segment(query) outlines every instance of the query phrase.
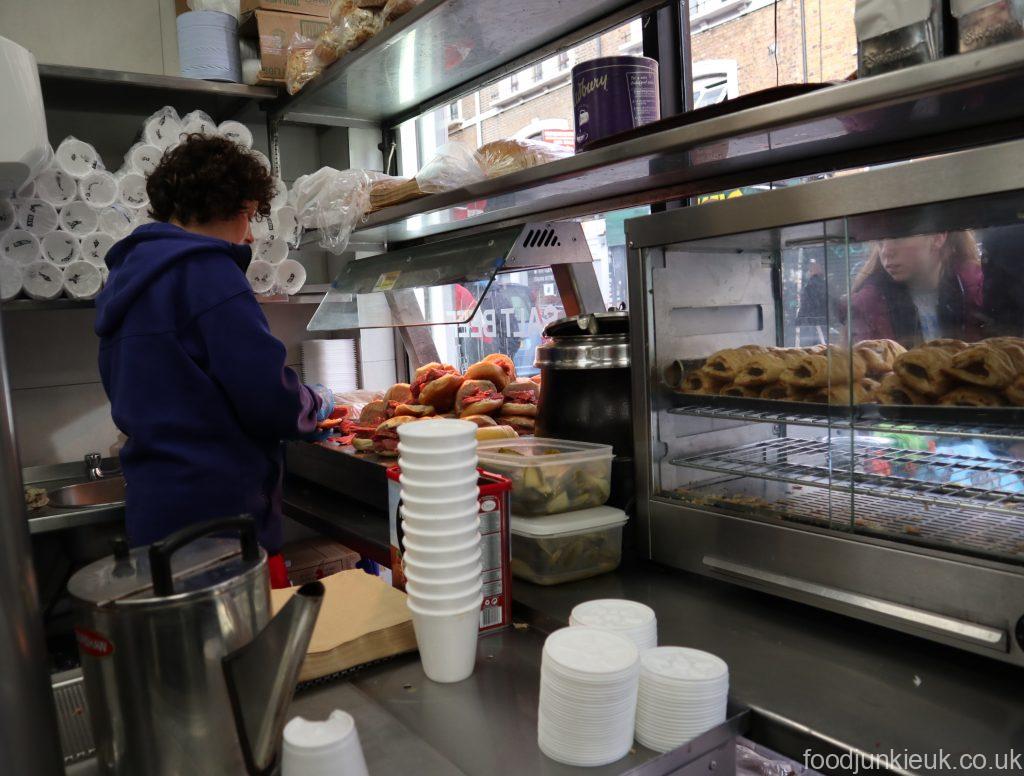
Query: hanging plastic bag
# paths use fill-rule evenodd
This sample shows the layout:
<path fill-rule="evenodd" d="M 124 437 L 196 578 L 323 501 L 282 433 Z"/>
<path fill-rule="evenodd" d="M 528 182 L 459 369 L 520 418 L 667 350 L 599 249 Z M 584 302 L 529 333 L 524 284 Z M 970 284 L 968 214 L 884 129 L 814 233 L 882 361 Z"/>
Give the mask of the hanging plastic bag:
<path fill-rule="evenodd" d="M 573 151 L 566 147 L 535 140 L 499 140 L 487 144 L 478 149 L 477 154 L 481 167 L 488 178 L 497 177 L 533 167 L 573 155 Z"/>
<path fill-rule="evenodd" d="M 332 63 L 356 48 L 370 38 L 379 33 L 383 26 L 383 20 L 381 14 L 369 9 L 361 8 L 351 0 L 336 0 L 331 9 L 331 26 L 320 35 L 315 47 L 316 55 L 325 66 Z"/>
<path fill-rule="evenodd" d="M 339 170 L 325 167 L 312 174 L 301 177 L 294 182 L 292 189 L 295 195 L 297 220 L 302 227 L 320 230 L 320 246 L 326 250 L 337 255 L 343 254 L 347 248 L 352 232 L 370 209 L 370 190 L 374 179 L 373 174 L 358 170 Z"/>
<path fill-rule="evenodd" d="M 288 49 L 285 77 L 286 89 L 290 95 L 296 94 L 311 80 L 323 72 L 324 65 L 315 54 L 316 41 L 295 33 Z"/>
<path fill-rule="evenodd" d="M 434 158 L 423 167 L 415 177 L 416 182 L 421 192 L 425 194 L 445 192 L 484 180 L 486 176 L 475 153 L 458 143 L 447 143 L 438 149 Z"/>
<path fill-rule="evenodd" d="M 423 0 L 388 0 L 384 8 L 382 15 L 384 24 L 389 24 L 417 7 Z"/>

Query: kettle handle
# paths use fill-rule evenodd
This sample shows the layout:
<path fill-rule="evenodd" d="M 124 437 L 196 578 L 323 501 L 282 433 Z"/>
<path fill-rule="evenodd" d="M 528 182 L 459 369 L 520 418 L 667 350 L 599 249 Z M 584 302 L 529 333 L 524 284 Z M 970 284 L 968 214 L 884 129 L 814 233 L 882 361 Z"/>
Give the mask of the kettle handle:
<path fill-rule="evenodd" d="M 256 531 L 256 522 L 248 514 L 235 517 L 219 519 L 185 527 L 150 546 L 149 555 L 154 594 L 161 597 L 174 595 L 173 575 L 171 568 L 171 557 L 178 550 L 200 538 L 229 531 L 239 531 L 243 560 L 249 562 L 259 561 L 260 553 Z"/>

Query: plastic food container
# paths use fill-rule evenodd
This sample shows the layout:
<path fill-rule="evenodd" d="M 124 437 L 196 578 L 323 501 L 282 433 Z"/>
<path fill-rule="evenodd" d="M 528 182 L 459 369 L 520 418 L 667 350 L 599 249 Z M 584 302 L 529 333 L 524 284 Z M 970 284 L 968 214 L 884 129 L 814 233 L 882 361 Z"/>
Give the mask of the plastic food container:
<path fill-rule="evenodd" d="M 621 559 L 622 529 L 629 517 L 623 511 L 612 507 L 603 506 L 541 519 L 511 517 L 511 566 L 513 575 L 539 585 L 553 585 L 587 578 L 611 571 L 618 567 Z"/>
<path fill-rule="evenodd" d="M 551 515 L 603 506 L 610 496 L 611 484 L 612 446 L 547 438 L 521 438 L 517 440 L 495 440 L 479 443 L 478 453 L 481 464 L 486 469 L 508 477 L 512 481 L 511 508 L 513 514 L 521 516 Z"/>

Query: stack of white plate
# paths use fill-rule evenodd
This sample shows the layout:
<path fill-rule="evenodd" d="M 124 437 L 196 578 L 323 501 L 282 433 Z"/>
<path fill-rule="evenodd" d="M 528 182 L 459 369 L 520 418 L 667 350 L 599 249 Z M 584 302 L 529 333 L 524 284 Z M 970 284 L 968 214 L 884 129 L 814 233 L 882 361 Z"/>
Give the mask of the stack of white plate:
<path fill-rule="evenodd" d="M 631 640 L 619 634 L 588 627 L 572 626 L 552 633 L 545 642 L 542 658 L 540 696 L 538 716 L 538 744 L 544 754 L 561 763 L 577 766 L 601 766 L 617 761 L 628 753 L 632 745 L 639 676 L 639 652 Z"/>
<path fill-rule="evenodd" d="M 707 652 L 681 647 L 658 647 L 644 653 L 641 658 L 640 682 L 636 716 L 636 740 L 647 748 L 660 752 L 673 750 L 726 720 L 729 681 L 728 668 L 723 660 Z"/>
<path fill-rule="evenodd" d="M 352 391 L 358 389 L 358 378 L 355 345 L 354 340 L 344 339 L 332 340 L 307 340 L 302 343 L 302 357 L 303 379 L 305 383 L 310 385 L 321 384 L 337 392 Z"/>
<path fill-rule="evenodd" d="M 473 674 L 482 600 L 482 574 L 478 508 L 478 488 L 476 426 L 465 421 L 440 419 L 420 422 L 409 422 L 399 427 L 400 491 L 407 601 L 412 617 L 423 668 L 428 678 L 440 682 L 458 682 Z"/>
<path fill-rule="evenodd" d="M 657 646 L 657 620 L 654 610 L 643 604 L 629 600 L 617 599 L 597 599 L 577 605 L 570 614 L 569 624 L 598 628 L 619 633 L 629 638 L 634 642 L 641 653 Z"/>

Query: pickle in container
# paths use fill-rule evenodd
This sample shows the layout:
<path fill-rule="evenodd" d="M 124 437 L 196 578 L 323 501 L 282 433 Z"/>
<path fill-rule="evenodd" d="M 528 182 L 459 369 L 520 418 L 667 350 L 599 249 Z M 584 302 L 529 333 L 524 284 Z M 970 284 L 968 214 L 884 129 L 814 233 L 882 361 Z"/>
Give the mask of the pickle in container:
<path fill-rule="evenodd" d="M 513 514 L 524 516 L 538 516 L 565 513 L 604 505 L 610 496 L 612 451 L 611 446 L 544 438 L 523 438 L 518 440 L 498 440 L 479 444 L 479 457 L 481 465 L 488 470 L 508 477 L 512 482 L 511 505 Z"/>

